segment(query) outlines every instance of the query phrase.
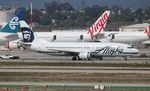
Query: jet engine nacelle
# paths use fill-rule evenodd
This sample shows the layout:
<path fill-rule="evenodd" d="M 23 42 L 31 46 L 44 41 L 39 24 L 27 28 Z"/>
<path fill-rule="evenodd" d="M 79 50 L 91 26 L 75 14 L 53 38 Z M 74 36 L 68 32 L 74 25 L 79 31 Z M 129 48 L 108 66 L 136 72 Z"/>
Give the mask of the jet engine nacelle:
<path fill-rule="evenodd" d="M 83 35 L 80 35 L 80 40 L 83 40 Z"/>
<path fill-rule="evenodd" d="M 55 34 L 53 37 L 53 40 L 56 40 L 57 36 Z"/>
<path fill-rule="evenodd" d="M 99 54 L 94 53 L 96 52 L 82 52 L 84 53 L 79 53 L 79 57 L 82 59 L 87 59 L 96 58 L 101 59 L 103 57 Z"/>
<path fill-rule="evenodd" d="M 114 38 L 115 40 L 115 33 L 110 34 L 107 36 L 110 36 L 112 41 Z"/>
<path fill-rule="evenodd" d="M 21 47 L 21 45 L 17 42 L 7 42 L 5 46 L 6 48 L 13 49 L 17 49 Z"/>
<path fill-rule="evenodd" d="M 115 39 L 115 35 L 113 34 L 111 37 L 111 39 Z"/>

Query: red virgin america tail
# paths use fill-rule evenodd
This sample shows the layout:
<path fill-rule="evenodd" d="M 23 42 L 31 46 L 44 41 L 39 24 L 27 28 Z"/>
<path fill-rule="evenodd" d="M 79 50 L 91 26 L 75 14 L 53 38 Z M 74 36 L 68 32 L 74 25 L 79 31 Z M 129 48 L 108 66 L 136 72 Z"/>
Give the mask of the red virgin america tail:
<path fill-rule="evenodd" d="M 146 30 L 145 29 L 144 34 L 145 32 L 150 40 L 150 25 L 147 25 Z"/>
<path fill-rule="evenodd" d="M 93 38 L 93 36 L 98 34 L 99 33 L 103 32 L 109 17 L 110 13 L 110 11 L 105 11 L 98 19 L 88 30 L 87 32 L 90 36 L 92 40 Z"/>

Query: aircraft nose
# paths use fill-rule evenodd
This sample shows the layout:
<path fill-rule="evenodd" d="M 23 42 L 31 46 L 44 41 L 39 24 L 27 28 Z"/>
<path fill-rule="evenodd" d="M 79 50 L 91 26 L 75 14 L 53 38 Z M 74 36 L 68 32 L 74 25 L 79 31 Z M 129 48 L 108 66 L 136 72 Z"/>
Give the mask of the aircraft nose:
<path fill-rule="evenodd" d="M 132 49 L 127 48 L 127 49 L 123 51 L 123 53 L 128 54 L 138 54 L 139 52 L 139 50 L 135 48 L 130 48 Z"/>
<path fill-rule="evenodd" d="M 139 53 L 139 50 L 137 49 L 133 49 L 134 53 L 137 54 Z"/>

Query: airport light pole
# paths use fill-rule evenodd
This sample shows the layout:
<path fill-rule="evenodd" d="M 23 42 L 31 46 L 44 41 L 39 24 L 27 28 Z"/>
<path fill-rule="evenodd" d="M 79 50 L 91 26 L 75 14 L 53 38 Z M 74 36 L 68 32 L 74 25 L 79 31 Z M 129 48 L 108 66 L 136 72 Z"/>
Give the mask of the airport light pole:
<path fill-rule="evenodd" d="M 32 0 L 30 0 L 30 27 L 32 30 L 32 17 L 33 13 L 32 4 Z"/>

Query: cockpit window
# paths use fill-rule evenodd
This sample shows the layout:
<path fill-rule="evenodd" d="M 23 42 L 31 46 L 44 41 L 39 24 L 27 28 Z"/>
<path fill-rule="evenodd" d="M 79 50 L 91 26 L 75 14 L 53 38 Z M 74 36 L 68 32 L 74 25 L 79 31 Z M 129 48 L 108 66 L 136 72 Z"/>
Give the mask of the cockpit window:
<path fill-rule="evenodd" d="M 127 48 L 135 48 L 134 45 L 130 45 L 132 46 L 128 46 Z"/>

